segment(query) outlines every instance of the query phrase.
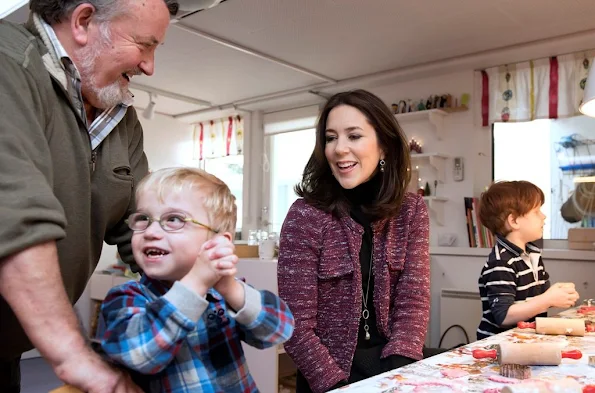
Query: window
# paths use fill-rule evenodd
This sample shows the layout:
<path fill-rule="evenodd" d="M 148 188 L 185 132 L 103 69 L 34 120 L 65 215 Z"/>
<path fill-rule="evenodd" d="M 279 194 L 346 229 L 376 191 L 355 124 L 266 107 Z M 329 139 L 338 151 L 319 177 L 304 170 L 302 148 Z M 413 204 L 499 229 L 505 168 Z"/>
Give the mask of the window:
<path fill-rule="evenodd" d="M 315 145 L 315 129 L 304 130 L 265 136 L 269 144 L 270 158 L 269 168 L 270 174 L 270 211 L 271 231 L 279 233 L 284 220 L 290 207 L 298 197 L 294 191 L 294 186 L 301 181 L 304 168 L 308 161 L 311 155 Z"/>
<path fill-rule="evenodd" d="M 216 176 L 227 184 L 236 199 L 237 215 L 236 230 L 240 232 L 242 227 L 243 183 L 243 177 L 244 155 L 234 155 L 217 158 L 211 158 L 203 160 L 201 165 L 204 170 Z"/>
<path fill-rule="evenodd" d="M 294 186 L 301 181 L 304 168 L 314 149 L 316 135 L 315 128 L 320 109 L 318 105 L 311 105 L 302 107 L 268 113 L 264 115 L 264 149 L 265 155 L 263 163 L 264 181 L 263 199 L 261 204 L 262 210 L 262 222 L 268 221 L 268 230 L 279 233 L 290 206 L 298 198 L 294 191 Z"/>
<path fill-rule="evenodd" d="M 527 180 L 541 188 L 545 195 L 545 203 L 542 210 L 547 217 L 544 229 L 544 239 L 566 239 L 568 228 L 582 226 L 592 226 L 592 218 L 584 217 L 583 222 L 573 223 L 568 222 L 561 216 L 561 207 L 577 189 L 577 181 L 595 173 L 595 119 L 583 116 L 569 118 L 552 120 L 546 119 L 520 123 L 495 123 L 493 130 L 493 142 L 494 152 L 493 156 L 494 180 Z M 595 204 L 592 196 L 586 204 Z"/>

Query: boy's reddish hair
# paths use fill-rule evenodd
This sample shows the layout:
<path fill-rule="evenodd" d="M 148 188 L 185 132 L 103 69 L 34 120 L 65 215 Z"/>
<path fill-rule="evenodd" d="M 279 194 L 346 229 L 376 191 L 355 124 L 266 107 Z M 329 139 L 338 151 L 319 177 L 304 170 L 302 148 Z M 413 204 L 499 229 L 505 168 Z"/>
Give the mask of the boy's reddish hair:
<path fill-rule="evenodd" d="M 510 232 L 506 228 L 506 223 L 507 217 L 511 214 L 515 217 L 523 216 L 536 207 L 543 205 L 545 199 L 544 194 L 541 189 L 532 183 L 525 181 L 500 181 L 492 184 L 487 191 L 482 194 L 479 206 L 479 217 L 482 224 L 494 234 L 505 236 Z"/>

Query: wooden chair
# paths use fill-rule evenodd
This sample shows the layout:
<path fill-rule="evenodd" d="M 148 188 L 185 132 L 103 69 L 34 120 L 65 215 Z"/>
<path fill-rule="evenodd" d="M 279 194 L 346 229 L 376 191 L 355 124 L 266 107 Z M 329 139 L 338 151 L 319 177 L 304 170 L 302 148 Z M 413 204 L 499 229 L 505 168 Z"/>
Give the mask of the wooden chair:
<path fill-rule="evenodd" d="M 59 388 L 53 390 L 48 393 L 83 393 L 78 389 L 69 385 L 66 385 Z"/>

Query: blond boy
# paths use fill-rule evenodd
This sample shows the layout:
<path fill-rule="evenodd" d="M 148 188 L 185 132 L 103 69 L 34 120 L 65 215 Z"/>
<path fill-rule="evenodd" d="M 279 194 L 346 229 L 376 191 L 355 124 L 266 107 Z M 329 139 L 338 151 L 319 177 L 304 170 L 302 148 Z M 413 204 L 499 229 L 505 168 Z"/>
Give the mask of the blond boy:
<path fill-rule="evenodd" d="M 144 272 L 140 282 L 130 282 L 110 290 L 102 306 L 104 328 L 99 333 L 102 348 L 111 360 L 139 374 L 139 384 L 150 392 L 259 392 L 245 362 L 241 341 L 261 349 L 282 343 L 292 335 L 294 321 L 291 312 L 279 297 L 267 291 L 259 291 L 235 279 L 237 257 L 229 252 L 236 221 L 235 197 L 221 180 L 199 169 L 187 168 L 171 168 L 157 171 L 146 177 L 136 190 L 137 211 L 129 217 L 128 224 L 133 231 L 132 244 L 135 259 Z"/>

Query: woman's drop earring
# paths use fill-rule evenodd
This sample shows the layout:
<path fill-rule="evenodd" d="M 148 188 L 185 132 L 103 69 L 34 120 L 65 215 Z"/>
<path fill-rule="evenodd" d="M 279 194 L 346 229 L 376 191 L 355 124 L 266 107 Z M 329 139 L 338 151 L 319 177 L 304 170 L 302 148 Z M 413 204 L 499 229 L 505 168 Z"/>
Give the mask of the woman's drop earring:
<path fill-rule="evenodd" d="M 384 167 L 385 165 L 386 164 L 384 159 L 381 159 L 379 162 L 380 168 L 380 172 L 384 172 L 385 171 Z"/>

